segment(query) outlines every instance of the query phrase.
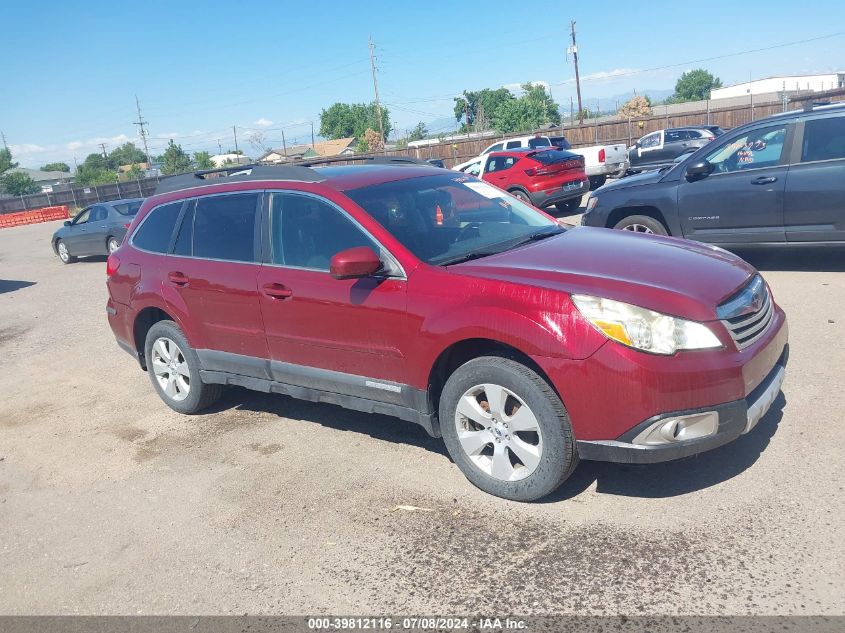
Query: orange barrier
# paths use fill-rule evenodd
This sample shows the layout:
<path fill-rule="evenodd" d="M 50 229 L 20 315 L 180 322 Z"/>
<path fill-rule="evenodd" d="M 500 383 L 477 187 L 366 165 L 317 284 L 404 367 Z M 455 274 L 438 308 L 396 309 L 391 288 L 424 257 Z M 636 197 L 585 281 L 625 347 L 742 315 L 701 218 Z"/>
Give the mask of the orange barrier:
<path fill-rule="evenodd" d="M 35 210 L 4 214 L 0 214 L 0 228 L 4 228 L 56 220 L 66 219 L 70 217 L 67 205 L 46 207 Z"/>

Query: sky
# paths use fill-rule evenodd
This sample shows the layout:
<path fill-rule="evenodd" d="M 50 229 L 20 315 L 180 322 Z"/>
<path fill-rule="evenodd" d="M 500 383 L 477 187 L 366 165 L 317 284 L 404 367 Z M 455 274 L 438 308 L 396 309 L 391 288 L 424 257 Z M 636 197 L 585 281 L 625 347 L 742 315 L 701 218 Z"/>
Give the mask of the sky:
<path fill-rule="evenodd" d="M 171 137 L 188 152 L 232 148 L 235 125 L 239 147 L 254 157 L 260 153 L 248 138 L 262 132 L 265 144 L 279 148 L 283 131 L 288 144 L 310 142 L 311 121 L 318 132 L 320 111 L 335 102 L 371 102 L 374 96 L 367 37 L 374 41 L 380 96 L 398 130 L 412 128 L 419 120 L 449 127 L 454 97 L 462 91 L 544 81 L 565 113 L 575 92 L 573 65 L 567 55 L 570 19 L 576 23 L 584 105 L 630 92 L 669 91 L 683 71 L 703 66 L 728 85 L 766 76 L 845 70 L 845 3 L 774 0 L 711 4 L 703 11 L 693 2 L 627 2 L 579 3 L 551 0 L 540 3 L 488 0 L 481 3 L 445 1 L 324 0 L 313 2 L 148 0 L 142 3 L 88 2 L 7 2 L 0 9 L 5 57 L 0 69 L 0 127 L 16 161 L 35 169 L 51 161 L 80 162 L 104 142 L 108 151 L 128 140 L 139 144 L 135 95 L 149 124 L 150 152 L 159 155 Z"/>

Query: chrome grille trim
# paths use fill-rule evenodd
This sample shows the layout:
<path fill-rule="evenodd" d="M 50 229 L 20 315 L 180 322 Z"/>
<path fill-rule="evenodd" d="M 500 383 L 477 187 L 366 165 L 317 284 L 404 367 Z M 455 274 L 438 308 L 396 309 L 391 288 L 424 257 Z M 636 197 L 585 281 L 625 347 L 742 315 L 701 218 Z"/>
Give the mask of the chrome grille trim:
<path fill-rule="evenodd" d="M 733 297 L 720 306 L 719 313 L 737 314 L 720 320 L 728 331 L 739 350 L 743 350 L 761 338 L 766 332 L 774 317 L 774 303 L 766 286 L 759 275 L 753 278 L 749 284 Z M 759 309 L 750 313 L 746 312 L 747 308 L 752 305 L 753 297 L 753 290 L 757 286 L 764 294 Z"/>

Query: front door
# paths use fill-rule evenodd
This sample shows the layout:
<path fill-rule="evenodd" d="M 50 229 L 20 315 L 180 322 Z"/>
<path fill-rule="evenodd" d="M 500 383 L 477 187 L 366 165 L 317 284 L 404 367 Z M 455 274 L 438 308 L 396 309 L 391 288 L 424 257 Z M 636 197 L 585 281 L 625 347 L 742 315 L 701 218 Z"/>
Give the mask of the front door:
<path fill-rule="evenodd" d="M 807 120 L 803 126 L 803 135 L 800 145 L 800 162 L 793 163 L 790 167 L 787 179 L 784 215 L 787 242 L 845 241 L 845 116 L 838 114 Z"/>
<path fill-rule="evenodd" d="M 75 256 L 88 254 L 88 228 L 87 224 L 90 217 L 91 209 L 90 207 L 79 212 L 71 222 L 62 238 L 62 240 L 67 248 L 70 255 Z"/>
<path fill-rule="evenodd" d="M 261 266 L 258 255 L 258 221 L 262 194 L 258 192 L 238 192 L 204 197 L 188 203 L 175 240 L 172 256 L 164 258 L 163 282 L 183 301 L 183 307 L 191 316 L 192 340 L 204 368 L 257 377 L 265 377 L 268 354 L 258 299 L 257 280 Z"/>
<path fill-rule="evenodd" d="M 86 224 L 86 251 L 91 254 L 104 254 L 107 252 L 106 243 L 109 220 L 108 222 L 109 212 L 106 206 L 97 204 L 91 207 L 91 213 L 88 221 Z"/>
<path fill-rule="evenodd" d="M 385 259 L 390 258 L 380 245 L 340 208 L 319 196 L 292 192 L 269 193 L 269 260 L 260 271 L 258 283 L 261 307 L 270 354 L 273 379 L 280 382 L 397 404 L 402 404 L 408 373 L 403 350 L 408 341 L 409 332 L 406 314 L 406 281 L 403 276 L 338 280 L 331 277 L 329 270 L 331 257 L 344 249 L 368 245 Z"/>
<path fill-rule="evenodd" d="M 784 123 L 751 130 L 724 140 L 715 148 L 703 156 L 713 167 L 712 173 L 702 178 L 689 180 L 684 174 L 678 188 L 678 209 L 684 237 L 705 242 L 729 244 L 784 242 L 784 191 L 788 167 L 784 149 L 787 139 L 788 125 Z"/>
<path fill-rule="evenodd" d="M 512 175 L 509 171 L 517 161 L 518 159 L 512 156 L 497 156 L 488 158 L 487 162 L 484 168 L 484 172 L 482 179 L 502 189 L 507 189 L 508 185 L 512 182 Z"/>

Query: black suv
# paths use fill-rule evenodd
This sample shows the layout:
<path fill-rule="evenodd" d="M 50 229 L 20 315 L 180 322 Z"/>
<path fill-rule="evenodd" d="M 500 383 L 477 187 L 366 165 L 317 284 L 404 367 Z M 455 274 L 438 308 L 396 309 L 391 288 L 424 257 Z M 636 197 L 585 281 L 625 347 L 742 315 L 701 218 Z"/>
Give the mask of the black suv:
<path fill-rule="evenodd" d="M 706 145 L 720 135 L 721 129 L 716 126 L 699 126 L 701 127 L 673 128 L 661 130 L 644 135 L 628 150 L 630 171 L 634 172 L 671 165 L 676 158 L 685 154 L 690 153 Z"/>
<path fill-rule="evenodd" d="M 600 188 L 590 195 L 582 221 L 584 225 L 683 237 L 724 245 L 845 242 L 845 103 L 789 112 L 753 122 L 732 130 L 673 166 L 624 178 Z"/>

